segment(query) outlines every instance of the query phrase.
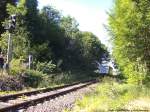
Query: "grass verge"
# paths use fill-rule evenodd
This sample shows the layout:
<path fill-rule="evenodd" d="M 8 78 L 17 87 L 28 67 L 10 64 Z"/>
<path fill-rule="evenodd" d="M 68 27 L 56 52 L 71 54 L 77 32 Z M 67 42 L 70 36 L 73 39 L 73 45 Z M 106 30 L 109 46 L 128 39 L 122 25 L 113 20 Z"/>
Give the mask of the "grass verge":
<path fill-rule="evenodd" d="M 83 98 L 82 100 L 77 100 L 76 103 L 75 107 L 70 111 L 65 111 L 68 112 L 102 112 L 115 111 L 119 111 L 124 110 L 131 111 L 137 109 L 137 110 L 141 110 L 145 109 L 146 110 L 150 109 L 150 107 L 143 107 L 145 106 L 140 107 L 141 105 L 141 103 L 138 104 L 140 105 L 131 105 L 135 102 L 137 102 L 136 99 L 139 102 L 142 102 L 144 98 L 146 99 L 150 99 L 150 89 L 145 86 L 140 86 L 131 84 L 119 83 L 115 81 L 115 80 L 111 78 L 105 77 L 101 83 L 97 86 L 94 92 L 86 94 Z M 150 101 L 150 100 L 148 100 L 144 102 L 146 102 Z M 143 98 L 142 99 L 142 100 L 139 99 Z"/>
<path fill-rule="evenodd" d="M 62 72 L 50 74 L 44 74 L 41 72 L 32 70 L 28 70 L 23 74 L 19 76 L 20 75 L 14 76 L 7 76 L 3 77 L 4 78 L 0 77 L 0 89 L 1 87 L 0 95 L 5 94 L 11 93 L 18 92 L 26 90 L 31 90 L 37 88 L 41 88 L 52 87 L 61 86 L 67 84 L 69 84 L 82 81 L 93 79 L 97 77 L 98 75 L 85 71 L 78 71 L 78 70 Z M 20 85 L 19 88 L 15 85 Z M 2 82 L 1 80 L 2 78 Z M 14 80 L 15 78 L 15 82 Z"/>

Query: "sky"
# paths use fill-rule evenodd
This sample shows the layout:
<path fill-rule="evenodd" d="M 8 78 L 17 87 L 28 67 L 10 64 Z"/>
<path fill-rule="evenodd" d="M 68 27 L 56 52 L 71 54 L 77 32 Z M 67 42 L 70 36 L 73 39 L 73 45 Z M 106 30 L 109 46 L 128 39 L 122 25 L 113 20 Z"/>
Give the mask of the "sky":
<path fill-rule="evenodd" d="M 105 28 L 104 29 L 104 24 L 108 24 L 107 23 L 108 16 L 106 12 L 107 12 L 111 9 L 113 4 L 113 0 L 38 0 L 39 6 L 37 7 L 41 8 L 44 6 L 50 5 L 62 12 L 63 15 L 65 16 L 69 15 L 73 17 L 78 21 L 79 25 L 79 29 L 82 31 L 89 31 L 95 34 L 101 41 L 103 43 L 108 47 L 111 47 L 111 45 L 108 40 L 109 40 L 109 37 L 107 32 Z"/>

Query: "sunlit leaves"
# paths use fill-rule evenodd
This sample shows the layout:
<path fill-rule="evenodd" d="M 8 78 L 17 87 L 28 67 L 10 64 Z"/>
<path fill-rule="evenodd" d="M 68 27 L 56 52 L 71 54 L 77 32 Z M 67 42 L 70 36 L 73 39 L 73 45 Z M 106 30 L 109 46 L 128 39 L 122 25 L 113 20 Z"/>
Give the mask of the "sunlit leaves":
<path fill-rule="evenodd" d="M 149 35 L 150 37 L 149 26 L 149 13 L 150 13 L 149 9 L 150 5 L 148 0 L 133 2 L 136 0 L 115 0 L 115 7 L 111 10 L 109 18 L 109 26 L 113 39 L 113 46 L 114 44 L 113 54 L 118 63 L 123 71 L 123 72 L 129 79 L 130 80 L 136 80 L 137 83 L 140 80 L 142 80 L 146 73 L 148 76 L 148 72 L 150 69 L 148 64 L 147 65 L 147 72 L 142 69 L 146 67 L 144 63 L 149 63 L 148 62 L 150 58 L 150 56 L 148 52 L 150 49 L 149 45 L 150 43 L 149 39 L 150 41 Z M 143 75 L 140 74 L 142 73 Z"/>

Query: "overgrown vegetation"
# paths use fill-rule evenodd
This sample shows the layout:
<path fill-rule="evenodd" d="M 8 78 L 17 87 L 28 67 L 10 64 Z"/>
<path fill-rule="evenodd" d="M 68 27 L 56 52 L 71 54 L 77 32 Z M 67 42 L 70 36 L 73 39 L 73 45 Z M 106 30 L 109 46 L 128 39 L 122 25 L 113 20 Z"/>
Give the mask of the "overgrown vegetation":
<path fill-rule="evenodd" d="M 50 6 L 46 6 L 41 9 L 37 9 L 38 4 L 37 0 L 19 0 L 17 3 L 12 0 L 4 0 L 0 2 L 0 16 L 2 15 L 0 22 L 0 50 L 6 58 L 7 51 L 8 37 L 8 32 L 4 30 L 4 26 L 8 24 L 9 20 L 9 16 L 16 13 L 16 25 L 15 30 L 11 31 L 12 41 L 13 45 L 11 46 L 13 51 L 12 56 L 12 60 L 10 64 L 10 75 L 24 75 L 24 81 L 27 82 L 27 86 L 34 87 L 38 87 L 42 85 L 48 85 L 52 83 L 54 74 L 59 76 L 55 76 L 58 77 L 64 76 L 60 79 L 67 81 L 67 79 L 73 81 L 69 78 L 77 77 L 73 75 L 68 71 L 79 71 L 79 75 L 76 74 L 79 78 L 82 71 L 92 71 L 96 68 L 92 64 L 95 60 L 100 61 L 100 57 L 105 53 L 107 53 L 105 46 L 101 43 L 95 35 L 90 32 L 83 32 L 79 30 L 78 26 L 78 22 L 73 18 L 69 16 L 65 17 L 56 9 Z M 31 54 L 33 58 L 31 66 L 31 70 L 28 70 L 29 66 L 28 57 Z M 57 81 L 60 82 L 60 80 Z"/>
<path fill-rule="evenodd" d="M 52 73 L 48 75 L 38 71 L 32 70 L 25 70 L 24 73 L 20 74 L 21 75 L 9 76 L 7 75 L 0 77 L 0 87 L 1 89 L 0 94 L 3 93 L 7 93 L 8 90 L 10 92 L 14 90 L 19 91 L 23 89 L 25 89 L 29 90 L 33 88 L 38 88 L 53 87 L 67 84 L 71 84 L 77 82 L 84 81 L 97 78 L 98 76 L 98 74 L 93 74 L 93 72 L 81 71 L 73 70 L 75 71 L 68 71 L 64 72 Z M 6 92 L 4 92 L 5 90 Z"/>
<path fill-rule="evenodd" d="M 113 55 L 123 74 L 128 80 L 128 82 L 132 83 L 141 84 L 145 84 L 149 82 L 150 72 L 150 34 L 149 30 L 150 20 L 150 1 L 148 0 L 141 0 L 143 1 L 135 0 L 115 0 L 114 6 L 111 11 L 110 9 L 109 16 L 109 25 L 108 25 L 113 45 Z"/>
<path fill-rule="evenodd" d="M 89 94 L 85 95 L 82 100 L 77 100 L 76 105 L 72 111 L 75 112 L 80 112 L 82 111 L 87 112 L 120 111 L 144 110 L 149 111 L 150 109 L 149 105 L 150 93 L 149 83 L 150 79 L 150 37 L 149 39 L 150 34 L 149 30 L 150 20 L 150 0 L 115 0 L 113 8 L 109 11 L 109 19 L 108 28 L 111 38 L 113 46 L 113 52 L 112 56 L 113 56 L 124 78 L 124 83 L 118 83 L 118 82 L 108 78 L 104 78 L 104 81 L 96 87 L 95 91 Z"/>
<path fill-rule="evenodd" d="M 8 17 L 13 14 L 16 14 L 16 27 L 11 33 L 13 45 L 12 47 L 13 51 L 12 55 L 13 55 L 10 65 L 10 76 L 0 77 L 0 88 L 3 90 L 14 90 L 21 89 L 25 87 L 30 87 L 34 88 L 41 87 L 48 87 L 80 81 L 93 78 L 98 75 L 92 73 L 95 68 L 93 64 L 96 60 L 100 62 L 103 54 L 107 54 L 107 51 L 105 47 L 98 39 L 95 35 L 90 32 L 83 32 L 79 30 L 77 21 L 73 18 L 69 16 L 65 17 L 56 9 L 50 6 L 46 6 L 41 9 L 37 9 L 38 4 L 37 0 L 20 0 L 17 4 L 12 0 L 4 0 L 0 2 L 0 50 L 5 56 L 7 53 L 8 32 L 3 28 L 9 22 Z M 142 98 L 146 98 L 150 99 L 150 93 L 149 89 L 150 81 L 150 19 L 150 0 L 114 0 L 114 7 L 110 10 L 108 28 L 113 45 L 113 56 L 121 72 L 121 77 L 125 78 L 124 81 L 119 83 L 113 79 L 105 78 L 102 83 L 97 86 L 95 91 L 86 95 L 81 101 L 77 101 L 76 105 L 73 111 L 78 112 L 78 111 L 95 112 L 108 111 L 113 110 L 128 109 L 129 102 L 135 99 Z M 31 69 L 29 69 L 28 55 L 33 55 Z"/>
<path fill-rule="evenodd" d="M 35 63 L 40 65 L 45 63 L 45 64 L 52 61 L 54 63 L 53 64 L 57 65 L 60 61 L 61 60 L 59 67 L 64 70 L 72 68 L 77 66 L 83 68 L 83 69 L 92 68 L 93 65 L 91 65 L 92 62 L 99 59 L 102 55 L 102 54 L 107 52 L 105 47 L 98 39 L 95 35 L 89 32 L 83 32 L 78 29 L 78 25 L 77 21 L 73 18 L 69 16 L 66 17 L 62 16 L 60 12 L 50 6 L 45 6 L 43 9 L 39 10 L 37 8 L 37 0 L 20 0 L 17 4 L 19 5 L 9 4 L 11 2 L 7 1 L 6 0 L 7 6 L 0 6 L 6 9 L 7 11 L 7 15 L 17 14 L 16 26 L 15 30 L 12 32 L 13 42 L 13 59 L 20 59 L 25 60 L 22 62 L 27 62 L 28 55 L 33 55 L 33 58 Z M 0 41 L 0 47 L 3 54 L 7 54 L 7 43 L 8 33 L 4 32 L 1 34 Z M 4 18 L 6 19 L 3 25 L 8 24 L 8 18 Z M 3 12 L 1 12 L 2 14 L 3 16 Z"/>
<path fill-rule="evenodd" d="M 76 105 L 72 111 L 70 112 L 82 112 L 80 111 L 89 112 L 103 112 L 124 110 L 145 109 L 150 109 L 150 107 L 145 107 L 145 108 L 140 105 L 137 105 L 140 107 L 134 107 L 134 105 L 130 105 L 133 107 L 131 108 L 128 107 L 129 103 L 135 99 L 141 98 L 145 98 L 150 99 L 150 92 L 149 88 L 148 88 L 144 86 L 140 86 L 132 84 L 120 83 L 119 83 L 114 79 L 107 77 L 106 76 L 96 88 L 94 92 L 86 94 L 83 98 L 82 100 L 77 100 Z"/>
<path fill-rule="evenodd" d="M 113 45 L 113 52 L 112 56 L 113 56 L 121 72 L 122 77 L 124 77 L 124 83 L 119 83 L 111 79 L 104 78 L 103 82 L 97 86 L 95 91 L 91 93 L 86 95 L 82 100 L 77 100 L 75 108 L 71 111 L 76 112 L 80 112 L 82 111 L 87 112 L 120 111 L 134 111 L 134 110 L 138 111 L 142 110 L 149 111 L 150 109 L 149 103 L 150 99 L 150 90 L 149 86 L 150 78 L 150 37 L 149 39 L 150 34 L 149 30 L 150 26 L 150 0 L 115 0 L 113 8 L 109 11 L 109 19 L 108 28 L 111 38 Z"/>

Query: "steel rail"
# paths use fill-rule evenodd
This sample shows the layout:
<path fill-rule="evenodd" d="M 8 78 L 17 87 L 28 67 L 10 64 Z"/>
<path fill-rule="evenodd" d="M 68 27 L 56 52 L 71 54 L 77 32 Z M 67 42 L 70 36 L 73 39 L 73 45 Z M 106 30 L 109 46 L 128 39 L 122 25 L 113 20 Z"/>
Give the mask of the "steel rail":
<path fill-rule="evenodd" d="M 28 96 L 40 93 L 43 92 L 41 93 L 46 92 L 47 92 L 55 90 L 60 89 L 67 87 L 68 87 L 81 83 L 89 82 L 90 81 L 85 81 L 83 82 L 78 82 L 71 84 L 69 84 L 57 87 L 51 88 L 38 89 L 36 90 L 31 91 L 23 92 L 12 94 L 4 95 L 0 96 L 0 101 L 6 101 L 10 99 L 14 99 L 19 97 L 20 96 Z M 89 80 L 91 81 L 93 80 Z"/>
<path fill-rule="evenodd" d="M 40 103 L 49 99 L 53 99 L 59 96 L 64 95 L 68 93 L 72 92 L 85 87 L 92 84 L 98 82 L 95 80 L 91 81 L 87 81 L 83 83 L 86 83 L 78 87 L 74 87 L 70 89 L 66 90 L 56 93 L 54 93 L 50 95 L 45 96 L 38 98 L 33 99 L 28 101 L 26 101 L 16 104 L 14 104 L 3 107 L 0 108 L 0 112 L 4 112 L 17 110 L 26 108 L 32 105 L 34 105 Z M 76 85 L 81 84 L 79 83 L 77 84 L 73 84 Z"/>

